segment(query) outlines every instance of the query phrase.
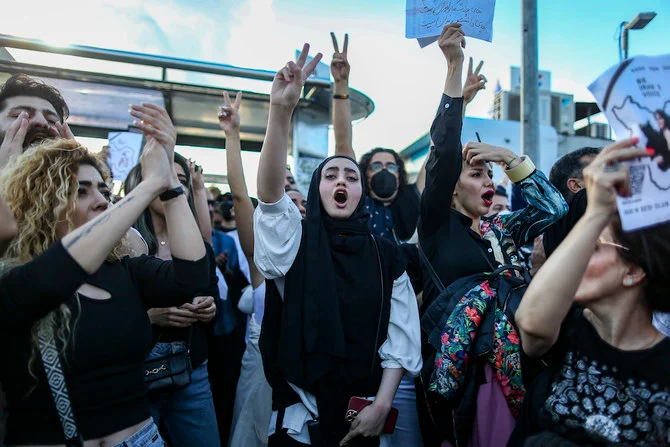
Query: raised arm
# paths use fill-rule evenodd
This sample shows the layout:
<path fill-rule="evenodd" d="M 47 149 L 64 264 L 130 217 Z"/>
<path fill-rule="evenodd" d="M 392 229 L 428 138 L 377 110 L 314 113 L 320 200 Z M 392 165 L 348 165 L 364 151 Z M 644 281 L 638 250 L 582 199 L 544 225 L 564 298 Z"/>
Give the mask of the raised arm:
<path fill-rule="evenodd" d="M 616 200 L 617 194 L 628 195 L 630 190 L 629 173 L 622 167 L 615 171 L 606 171 L 604 167 L 616 165 L 620 162 L 648 155 L 644 149 L 633 149 L 629 147 L 637 142 L 634 138 L 617 142 L 605 148 L 584 171 L 588 202 L 586 212 L 565 239 L 547 260 L 531 282 L 515 315 L 516 322 L 520 332 L 523 349 L 529 356 L 540 356 L 549 350 L 557 341 L 562 322 L 568 313 L 601 232 L 611 221 L 617 210 Z"/>
<path fill-rule="evenodd" d="M 350 65 L 347 58 L 348 52 L 348 34 L 345 34 L 344 42 L 342 52 L 340 52 L 336 36 L 332 31 L 331 36 L 334 48 L 334 52 L 330 67 L 334 80 L 332 106 L 332 117 L 334 130 L 335 146 L 335 154 L 348 156 L 355 159 L 355 156 L 352 145 L 352 122 L 351 105 L 349 97 L 350 90 L 349 83 Z"/>
<path fill-rule="evenodd" d="M 202 237 L 208 244 L 212 245 L 212 230 L 211 221 L 209 213 L 209 207 L 207 199 L 207 191 L 204 184 L 202 167 L 194 163 L 193 161 L 189 161 L 189 167 L 192 186 L 192 192 L 198 220 L 198 226 Z"/>
<path fill-rule="evenodd" d="M 440 105 L 436 116 L 431 127 L 431 140 L 433 144 L 426 166 L 425 181 L 425 188 L 422 195 L 421 210 L 420 233 L 432 232 L 448 218 L 454 189 L 460 175 L 462 167 L 462 158 L 461 141 L 463 100 L 462 95 L 462 82 L 463 48 L 465 44 L 464 35 L 459 24 L 450 24 L 443 29 L 438 43 L 447 62 L 448 70 Z"/>
<path fill-rule="evenodd" d="M 297 62 L 288 62 L 275 76 L 271 90 L 269 116 L 266 134 L 260 155 L 257 187 L 259 200 L 266 203 L 276 203 L 283 197 L 289 133 L 292 113 L 299 101 L 302 89 L 308 77 L 321 59 L 322 55 L 318 53 L 310 62 L 305 64 L 309 50 L 309 45 L 305 44 Z"/>
<path fill-rule="evenodd" d="M 206 253 L 204 243 L 197 223 L 190 209 L 185 194 L 181 195 L 163 202 L 168 233 L 168 237 L 172 256 L 183 260 L 194 261 L 205 257 Z M 170 165 L 170 189 L 181 187 L 174 165 L 174 149 L 176 141 L 176 131 L 169 116 L 165 110 L 153 104 L 146 103 L 139 106 L 135 105 L 131 106 L 131 115 L 140 120 L 135 122 L 136 126 L 142 130 L 147 140 L 145 147 L 152 145 L 160 145 L 167 154 Z"/>
<path fill-rule="evenodd" d="M 240 127 L 241 123 L 239 109 L 243 93 L 238 92 L 234 103 L 231 102 L 227 91 L 223 93 L 224 104 L 221 108 L 219 115 L 219 123 L 226 135 L 226 145 L 227 177 L 233 200 L 240 243 L 243 252 L 249 262 L 251 279 L 253 288 L 258 287 L 264 280 L 253 261 L 254 244 L 253 223 L 254 208 L 247 189 L 241 156 Z"/>

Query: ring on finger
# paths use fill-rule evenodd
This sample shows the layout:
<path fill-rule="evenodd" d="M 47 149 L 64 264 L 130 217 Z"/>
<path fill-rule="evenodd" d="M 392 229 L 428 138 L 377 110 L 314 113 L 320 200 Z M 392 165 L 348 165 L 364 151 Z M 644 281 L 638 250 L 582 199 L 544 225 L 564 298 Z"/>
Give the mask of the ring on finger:
<path fill-rule="evenodd" d="M 619 163 L 616 161 L 612 161 L 603 165 L 603 171 L 606 172 L 614 172 L 618 171 L 619 167 Z"/>

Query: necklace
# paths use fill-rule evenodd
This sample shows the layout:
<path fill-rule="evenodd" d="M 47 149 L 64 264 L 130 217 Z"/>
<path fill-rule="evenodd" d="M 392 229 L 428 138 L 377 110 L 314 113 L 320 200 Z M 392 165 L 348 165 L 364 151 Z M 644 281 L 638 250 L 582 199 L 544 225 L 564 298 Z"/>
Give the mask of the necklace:
<path fill-rule="evenodd" d="M 163 246 L 167 245 L 166 244 L 166 241 L 160 241 L 160 245 Z"/>

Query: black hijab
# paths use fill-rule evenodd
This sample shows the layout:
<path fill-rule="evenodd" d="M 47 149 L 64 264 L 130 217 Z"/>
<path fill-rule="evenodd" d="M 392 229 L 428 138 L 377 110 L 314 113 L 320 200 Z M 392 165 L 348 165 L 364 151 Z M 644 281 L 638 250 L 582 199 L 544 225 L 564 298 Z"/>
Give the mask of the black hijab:
<path fill-rule="evenodd" d="M 367 223 L 369 216 L 365 209 L 365 186 L 356 161 L 346 156 L 336 156 L 325 159 L 314 172 L 310 184 L 306 214 L 303 224 L 303 235 L 300 250 L 286 278 L 284 301 L 284 317 L 279 348 L 280 360 L 285 377 L 290 382 L 307 389 L 333 368 L 334 364 L 346 357 L 346 350 L 339 295 L 346 292 L 348 278 L 338 278 L 335 272 L 335 263 L 356 266 L 358 270 L 352 270 L 351 274 L 375 279 L 379 275 L 377 262 L 369 262 L 359 266 L 361 257 L 374 260 L 360 250 L 364 248 L 373 248 Z M 327 163 L 336 158 L 343 158 L 351 161 L 359 170 L 362 191 L 361 198 L 353 214 L 348 219 L 333 219 L 324 210 L 319 190 L 323 170 Z"/>
<path fill-rule="evenodd" d="M 334 219 L 327 215 L 322 205 L 319 190 L 323 169 L 333 158 L 346 158 L 359 167 L 353 159 L 341 156 L 325 159 L 312 175 L 300 248 L 293 264 L 285 277 L 283 301 L 272 284 L 267 288 L 266 309 L 259 343 L 266 377 L 273 388 L 273 409 L 280 410 L 300 400 L 286 382 L 292 383 L 316 396 L 321 430 L 326 446 L 336 446 L 350 428 L 344 418 L 349 399 L 354 396 L 371 396 L 376 394 L 382 377 L 381 361 L 377 352 L 387 338 L 393 283 L 405 270 L 405 260 L 394 243 L 378 236 L 373 239 L 368 227 L 369 216 L 365 208 L 365 183 L 361 180 L 362 190 L 361 199 L 352 215 L 346 219 Z M 378 445 L 378 438 L 362 438 L 356 441 Z M 377 249 L 380 253 L 383 282 L 383 295 Z"/>

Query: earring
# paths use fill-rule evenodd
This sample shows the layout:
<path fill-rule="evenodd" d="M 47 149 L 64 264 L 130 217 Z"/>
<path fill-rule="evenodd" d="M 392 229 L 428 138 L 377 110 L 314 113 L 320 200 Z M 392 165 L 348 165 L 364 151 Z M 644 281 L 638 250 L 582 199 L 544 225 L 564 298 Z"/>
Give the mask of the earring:
<path fill-rule="evenodd" d="M 629 277 L 625 279 L 624 284 L 628 286 L 632 286 L 633 282 L 633 279 Z"/>

